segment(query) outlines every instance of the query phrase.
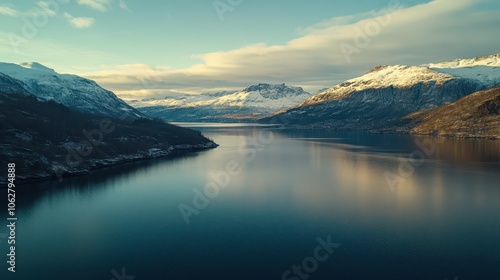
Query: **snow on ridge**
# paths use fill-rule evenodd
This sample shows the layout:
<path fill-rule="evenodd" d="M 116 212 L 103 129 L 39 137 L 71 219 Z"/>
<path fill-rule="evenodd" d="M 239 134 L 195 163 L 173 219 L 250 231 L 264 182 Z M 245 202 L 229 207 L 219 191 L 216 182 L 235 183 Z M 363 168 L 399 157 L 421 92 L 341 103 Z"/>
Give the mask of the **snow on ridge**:
<path fill-rule="evenodd" d="M 86 79 L 75 75 L 67 74 L 60 74 L 52 69 L 35 62 L 17 64 L 0 62 L 0 72 L 26 83 L 30 81 L 30 80 L 47 83 L 56 77 L 60 80 L 73 80 L 77 79 L 88 80 Z"/>
<path fill-rule="evenodd" d="M 386 88 L 390 86 L 401 88 L 408 88 L 419 83 L 429 83 L 434 82 L 437 84 L 442 84 L 447 81 L 456 78 L 453 75 L 436 71 L 425 67 L 401 65 L 388 66 L 384 65 L 382 66 L 378 66 L 367 72 L 365 75 L 355 78 L 346 81 L 322 92 L 306 100 L 302 105 L 309 105 L 330 100 L 338 100 L 354 92 L 369 89 L 375 89 Z"/>
<path fill-rule="evenodd" d="M 484 56 L 471 58 L 467 59 L 456 59 L 452 61 L 443 62 L 437 63 L 431 63 L 422 65 L 423 67 L 436 68 L 459 68 L 468 67 L 481 66 L 496 67 L 500 67 L 500 54 L 496 54 L 494 55 Z"/>
<path fill-rule="evenodd" d="M 282 109 L 297 105 L 312 95 L 299 87 L 286 86 L 285 84 L 276 85 L 266 84 L 258 84 L 246 88 L 241 91 L 231 92 L 210 93 L 196 94 L 187 94 L 175 97 L 168 97 L 162 100 L 147 100 L 130 102 L 135 108 L 158 106 L 184 108 L 205 106 L 206 107 L 222 108 L 237 107 L 254 107 L 270 109 Z"/>
<path fill-rule="evenodd" d="M 466 59 L 457 59 L 449 62 L 433 63 L 427 64 L 423 66 L 433 70 L 459 77 L 469 79 L 476 80 L 484 84 L 485 86 L 490 87 L 495 86 L 500 84 L 500 53 L 495 55 L 485 56 Z"/>
<path fill-rule="evenodd" d="M 419 83 L 427 83 L 434 82 L 439 85 L 449 80 L 463 78 L 477 81 L 481 83 L 486 87 L 492 87 L 500 84 L 500 53 L 494 55 L 478 57 L 466 59 L 458 59 L 446 62 L 424 64 L 419 66 L 394 65 L 392 66 L 383 65 L 375 67 L 362 76 L 352 79 L 346 81 L 322 92 L 306 100 L 302 105 L 309 105 L 325 101 L 340 99 L 354 92 L 365 90 L 371 88 L 377 89 L 391 86 L 401 88 L 407 88 L 415 85 Z"/>
<path fill-rule="evenodd" d="M 0 62 L 0 73 L 10 77 L 23 83 L 23 87 L 32 94 L 43 100 L 53 100 L 70 108 L 85 112 L 96 113 L 112 116 L 124 115 L 133 118 L 137 117 L 138 112 L 124 102 L 111 92 L 99 86 L 96 82 L 76 75 L 66 74 L 60 74 L 49 68 L 35 62 L 17 64 Z"/>
<path fill-rule="evenodd" d="M 500 85 L 500 67 L 482 66 L 472 66 L 468 67 L 446 68 L 435 68 L 434 70 L 444 73 L 452 75 L 456 77 L 459 77 L 467 79 L 479 81 L 481 83 L 486 87 L 492 87 Z"/>
<path fill-rule="evenodd" d="M 18 64 L 18 65 L 25 68 L 31 69 L 44 71 L 53 72 L 55 73 L 54 69 L 49 68 L 39 63 L 35 62 L 25 62 Z"/>

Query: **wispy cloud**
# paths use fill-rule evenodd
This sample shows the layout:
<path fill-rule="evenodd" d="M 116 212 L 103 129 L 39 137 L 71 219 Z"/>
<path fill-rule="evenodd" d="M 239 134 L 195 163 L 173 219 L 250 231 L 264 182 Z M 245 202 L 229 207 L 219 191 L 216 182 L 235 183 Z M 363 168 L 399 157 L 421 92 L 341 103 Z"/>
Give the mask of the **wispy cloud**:
<path fill-rule="evenodd" d="M 53 3 L 46 1 L 37 1 L 36 6 L 26 11 L 20 11 L 14 8 L 4 5 L 0 5 L 0 14 L 13 17 L 20 17 L 24 16 L 29 17 L 35 17 L 43 14 L 43 15 L 52 17 L 56 15 L 57 11 L 54 7 Z"/>
<path fill-rule="evenodd" d="M 359 75 L 380 64 L 404 64 L 417 65 L 429 62 L 497 53 L 500 40 L 496 35 L 500 21 L 498 11 L 481 9 L 481 4 L 474 0 L 436 0 L 427 3 L 402 9 L 391 16 L 390 23 L 371 39 L 370 44 L 359 53 L 348 63 L 340 47 L 342 43 L 355 42 L 358 31 L 379 20 L 387 20 L 387 15 L 380 11 L 350 17 L 334 18 L 304 30 L 305 34 L 283 45 L 270 45 L 259 43 L 224 52 L 215 52 L 195 55 L 204 62 L 185 69 L 172 69 L 168 67 L 151 67 L 147 65 L 125 65 L 114 67 L 104 67 L 99 71 L 82 74 L 121 94 L 140 98 L 154 96 L 160 96 L 167 91 L 190 92 L 204 92 L 219 88 L 237 88 L 259 82 L 286 83 L 302 86 L 310 90 L 332 86 L 345 80 Z"/>
<path fill-rule="evenodd" d="M 49 2 L 44 1 L 40 1 L 36 4 L 38 4 L 39 8 L 41 11 L 42 12 L 49 16 L 55 16 L 56 14 L 56 10 L 53 10 L 51 7 L 51 3 Z"/>
<path fill-rule="evenodd" d="M 2 15 L 15 17 L 20 15 L 21 13 L 18 11 L 8 6 L 2 5 L 0 5 L 0 14 Z"/>
<path fill-rule="evenodd" d="M 124 0 L 119 0 L 119 7 L 124 10 L 130 12 L 131 12 L 131 11 L 128 6 Z"/>
<path fill-rule="evenodd" d="M 66 12 L 64 14 L 64 18 L 66 18 L 71 25 L 77 28 L 87 28 L 93 25 L 95 21 L 95 19 L 87 17 L 75 17 L 70 14 Z"/>
<path fill-rule="evenodd" d="M 107 11 L 109 4 L 113 1 L 111 0 L 77 0 L 77 3 L 80 5 L 85 5 L 92 8 L 96 10 L 103 11 Z"/>

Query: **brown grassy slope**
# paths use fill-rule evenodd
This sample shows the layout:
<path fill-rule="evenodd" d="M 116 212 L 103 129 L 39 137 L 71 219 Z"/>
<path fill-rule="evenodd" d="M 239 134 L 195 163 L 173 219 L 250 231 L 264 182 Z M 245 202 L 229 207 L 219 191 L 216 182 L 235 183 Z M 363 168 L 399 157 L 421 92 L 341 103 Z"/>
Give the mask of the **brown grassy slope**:
<path fill-rule="evenodd" d="M 453 103 L 447 104 L 432 110 L 420 111 L 404 117 L 412 120 L 414 126 L 409 133 L 427 135 L 431 134 L 435 135 L 451 137 L 472 137 L 483 138 L 500 139 L 500 87 L 496 87 L 491 89 L 480 91 L 464 97 Z"/>

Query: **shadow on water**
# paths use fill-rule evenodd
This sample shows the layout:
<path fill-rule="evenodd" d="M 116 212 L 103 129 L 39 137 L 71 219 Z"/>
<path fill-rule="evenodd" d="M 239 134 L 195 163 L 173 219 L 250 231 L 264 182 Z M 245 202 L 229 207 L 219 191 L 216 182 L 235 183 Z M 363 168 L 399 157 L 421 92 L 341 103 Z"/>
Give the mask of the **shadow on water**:
<path fill-rule="evenodd" d="M 153 168 L 162 168 L 169 165 L 172 166 L 203 154 L 208 153 L 212 150 L 203 150 L 205 151 L 187 152 L 180 152 L 166 158 L 156 159 L 127 163 L 111 167 L 98 170 L 89 175 L 70 177 L 65 177 L 61 183 L 57 179 L 39 183 L 35 183 L 19 186 L 16 191 L 17 193 L 17 208 L 21 211 L 31 211 L 38 203 L 47 199 L 53 199 L 62 194 L 85 195 L 96 195 L 118 185 L 117 183 L 121 181 L 126 181 L 147 171 Z"/>

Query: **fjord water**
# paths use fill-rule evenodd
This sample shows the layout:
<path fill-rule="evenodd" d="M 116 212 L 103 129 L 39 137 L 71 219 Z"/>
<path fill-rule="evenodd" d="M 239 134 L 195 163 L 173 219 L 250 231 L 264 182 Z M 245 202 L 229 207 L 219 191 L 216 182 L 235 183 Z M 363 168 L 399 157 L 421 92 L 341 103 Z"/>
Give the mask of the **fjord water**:
<path fill-rule="evenodd" d="M 379 135 L 356 132 L 285 130 L 270 127 L 223 125 L 198 126 L 203 133 L 220 144 L 219 148 L 166 159 L 134 163 L 108 169 L 93 175 L 17 187 L 17 229 L 16 274 L 7 272 L 5 238 L 0 245 L 3 257 L 1 279 L 137 279 L 282 279 L 284 273 L 295 265 L 301 266 L 306 261 L 301 275 L 289 274 L 284 279 L 490 279 L 500 278 L 500 141 L 450 139 L 437 141 L 430 137 L 413 137 L 406 135 Z M 230 180 L 197 215 L 190 215 L 188 225 L 178 209 L 181 203 L 192 206 L 196 190 L 202 192 L 207 184 L 222 184 L 225 179 Z M 339 244 L 326 260 L 313 262 L 319 239 Z M 415 159 L 423 155 L 422 161 L 407 161 L 411 152 Z M 229 169 L 233 171 L 229 177 L 221 175 Z M 7 221 L 3 209 L 0 218 Z M 328 252 L 322 248 L 321 256 Z"/>

